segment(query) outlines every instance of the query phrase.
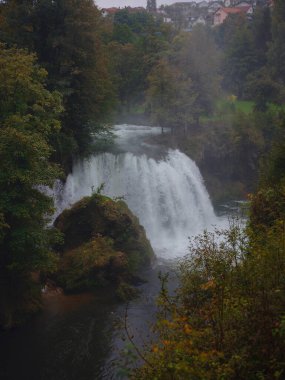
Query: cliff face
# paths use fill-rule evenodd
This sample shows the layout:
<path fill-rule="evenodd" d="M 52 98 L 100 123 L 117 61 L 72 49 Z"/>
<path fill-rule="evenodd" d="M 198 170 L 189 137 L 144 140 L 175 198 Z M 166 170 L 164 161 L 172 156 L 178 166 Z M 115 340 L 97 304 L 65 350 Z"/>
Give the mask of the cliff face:
<path fill-rule="evenodd" d="M 90 197 L 86 197 L 79 201 L 70 209 L 64 211 L 55 222 L 55 226 L 64 234 L 64 243 L 60 250 L 59 270 L 56 277 L 58 284 L 63 287 L 65 291 L 79 291 L 109 284 L 115 285 L 118 289 L 125 288 L 125 284 L 129 283 L 139 269 L 150 264 L 154 257 L 154 253 L 142 226 L 123 201 L 115 201 L 107 197 L 95 193 Z"/>

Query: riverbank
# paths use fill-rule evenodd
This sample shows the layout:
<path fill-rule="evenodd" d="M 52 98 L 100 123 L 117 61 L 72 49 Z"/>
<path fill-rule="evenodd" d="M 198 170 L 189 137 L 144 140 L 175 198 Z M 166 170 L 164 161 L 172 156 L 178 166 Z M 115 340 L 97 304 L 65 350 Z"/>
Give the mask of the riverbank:
<path fill-rule="evenodd" d="M 168 263 L 158 263 L 152 268 L 142 271 L 141 275 L 145 282 L 135 286 L 140 296 L 128 303 L 119 303 L 115 297 L 112 289 L 74 295 L 66 295 L 60 292 L 48 292 L 43 295 L 43 310 L 25 325 L 13 330 L 0 333 L 0 380 L 16 380 L 22 378 L 32 380 L 72 380 L 109 379 L 116 379 L 130 366 L 136 365 L 140 362 L 131 343 L 127 337 L 124 325 L 126 317 L 128 329 L 136 346 L 141 349 L 154 338 L 149 326 L 154 323 L 156 311 L 156 301 L 160 288 L 159 273 L 171 270 Z M 132 352 L 133 360 L 130 364 L 127 352 Z M 172 275 L 171 286 L 173 290 L 175 286 L 175 280 Z"/>

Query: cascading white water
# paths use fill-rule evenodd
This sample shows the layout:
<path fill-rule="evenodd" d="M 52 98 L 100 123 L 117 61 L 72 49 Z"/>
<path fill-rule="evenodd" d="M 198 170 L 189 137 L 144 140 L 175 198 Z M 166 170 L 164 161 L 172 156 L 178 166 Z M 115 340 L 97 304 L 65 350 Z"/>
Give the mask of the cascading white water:
<path fill-rule="evenodd" d="M 116 154 L 106 153 L 95 156 L 88 160 L 76 164 L 73 169 L 73 173 L 69 175 L 61 195 L 61 204 L 57 204 L 60 210 L 64 208 L 85 196 L 90 195 L 92 191 L 104 183 L 104 194 L 113 197 L 123 197 L 130 208 L 139 218 L 140 222 L 145 228 L 152 245 L 158 256 L 165 258 L 172 258 L 183 255 L 187 252 L 188 237 L 199 233 L 215 224 L 219 224 L 219 219 L 216 217 L 202 178 L 197 166 L 189 157 L 177 150 L 170 150 L 163 159 L 156 160 L 145 155 L 138 155 L 131 153 L 122 153 Z"/>

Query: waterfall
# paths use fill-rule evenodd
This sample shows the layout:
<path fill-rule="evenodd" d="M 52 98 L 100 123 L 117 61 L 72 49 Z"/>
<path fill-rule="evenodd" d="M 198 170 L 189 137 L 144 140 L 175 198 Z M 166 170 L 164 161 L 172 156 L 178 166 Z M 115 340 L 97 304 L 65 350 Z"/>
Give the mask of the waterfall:
<path fill-rule="evenodd" d="M 217 223 L 218 219 L 215 214 L 199 170 L 194 161 L 178 150 L 169 150 L 164 159 L 156 160 L 145 155 L 137 155 L 129 152 L 116 154 L 108 153 L 101 154 L 74 165 L 73 172 L 68 177 L 65 185 L 61 192 L 61 197 L 56 200 L 58 209 L 62 209 L 82 198 L 104 183 L 104 194 L 113 197 L 122 197 L 143 225 L 155 251 L 159 257 L 172 258 L 186 254 L 189 236 L 197 234 Z"/>

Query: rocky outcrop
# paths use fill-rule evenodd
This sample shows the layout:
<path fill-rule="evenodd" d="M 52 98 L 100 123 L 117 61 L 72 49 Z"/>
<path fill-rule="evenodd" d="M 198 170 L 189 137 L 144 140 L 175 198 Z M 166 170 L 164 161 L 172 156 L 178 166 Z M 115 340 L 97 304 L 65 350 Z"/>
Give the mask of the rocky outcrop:
<path fill-rule="evenodd" d="M 71 208 L 64 211 L 55 221 L 55 226 L 64 234 L 64 243 L 60 250 L 59 270 L 56 276 L 57 283 L 67 291 L 80 291 L 111 284 L 116 286 L 121 295 L 123 289 L 130 290 L 126 284 L 131 283 L 138 270 L 144 266 L 149 265 L 154 257 L 154 253 L 142 226 L 123 201 L 116 201 L 98 194 L 94 194 L 90 197 L 86 197 L 78 202 Z"/>

